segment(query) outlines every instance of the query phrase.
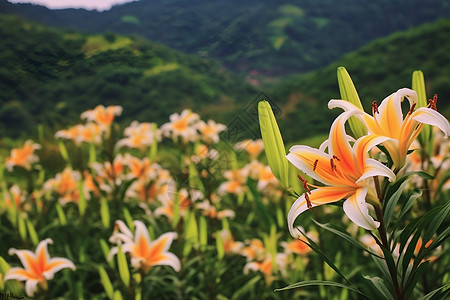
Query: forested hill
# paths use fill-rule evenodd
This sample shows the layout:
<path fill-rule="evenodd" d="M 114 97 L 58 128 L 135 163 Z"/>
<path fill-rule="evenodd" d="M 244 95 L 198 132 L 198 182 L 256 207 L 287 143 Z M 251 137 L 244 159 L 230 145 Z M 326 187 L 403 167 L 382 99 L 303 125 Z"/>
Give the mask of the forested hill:
<path fill-rule="evenodd" d="M 336 71 L 339 66 L 345 66 L 349 72 L 355 84 L 366 111 L 370 112 L 371 104 L 375 99 L 379 103 L 387 96 L 403 87 L 411 87 L 412 71 L 421 69 L 424 73 L 428 98 L 432 98 L 434 94 L 438 94 L 438 110 L 448 118 L 450 117 L 450 20 L 440 20 L 434 23 L 421 26 L 404 32 L 400 32 L 372 42 L 354 52 L 350 53 L 327 67 L 302 75 L 289 76 L 270 89 L 272 96 L 277 102 L 283 111 L 281 125 L 284 130 L 285 138 L 292 141 L 316 133 L 325 131 L 331 123 L 335 115 L 342 111 L 338 109 L 332 110 L 327 110 L 327 103 L 331 99 L 340 97 L 336 76 Z M 303 128 L 301 134 L 297 128 Z"/>
<path fill-rule="evenodd" d="M 94 35 L 80 34 L 76 32 L 51 28 L 11 15 L 0 15 L 0 104 L 0 136 L 18 136 L 22 134 L 29 135 L 36 132 L 36 124 L 45 124 L 55 129 L 79 121 L 79 114 L 84 110 L 93 108 L 98 104 L 123 106 L 124 113 L 120 120 L 126 122 L 134 119 L 142 121 L 162 123 L 168 121 L 168 116 L 185 108 L 190 108 L 206 117 L 214 117 L 218 121 L 225 121 L 236 109 L 237 99 L 253 99 L 257 92 L 242 79 L 224 70 L 222 66 L 213 60 L 187 55 L 136 36 L 122 36 L 111 33 Z"/>
<path fill-rule="evenodd" d="M 0 12 L 15 13 L 49 25 L 68 27 L 90 32 L 103 32 L 134 33 L 188 53 L 217 58 L 233 69 L 255 74 L 276 75 L 292 72 L 303 72 L 327 65 L 349 51 L 355 50 L 373 39 L 384 36 L 444 17 L 450 17 L 450 4 L 448 0 L 339 0 L 226 0 L 142 0 L 116 6 L 105 12 L 90 11 L 78 9 L 50 10 L 40 6 L 9 3 L 5 0 L 0 0 Z"/>

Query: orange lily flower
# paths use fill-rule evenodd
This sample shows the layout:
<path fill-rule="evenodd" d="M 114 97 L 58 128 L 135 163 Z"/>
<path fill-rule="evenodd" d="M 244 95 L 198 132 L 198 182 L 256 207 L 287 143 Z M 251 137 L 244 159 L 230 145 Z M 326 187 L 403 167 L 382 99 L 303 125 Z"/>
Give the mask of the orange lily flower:
<path fill-rule="evenodd" d="M 34 151 L 42 147 L 38 144 L 34 143 L 30 140 L 27 140 L 22 148 L 18 148 L 12 149 L 10 156 L 6 158 L 5 165 L 9 171 L 12 171 L 14 166 L 19 166 L 24 168 L 31 171 L 31 164 L 32 164 L 40 160 L 34 153 Z"/>
<path fill-rule="evenodd" d="M 55 138 L 62 138 L 72 140 L 79 146 L 82 142 L 90 143 L 92 142 L 97 144 L 101 142 L 102 128 L 95 123 L 90 122 L 84 125 L 80 124 L 74 126 L 66 130 L 61 130 L 55 133 Z"/>
<path fill-rule="evenodd" d="M 89 121 L 94 122 L 101 126 L 102 128 L 109 127 L 112 123 L 114 120 L 115 116 L 119 116 L 122 112 L 122 107 L 120 106 L 116 106 L 114 105 L 106 107 L 102 105 L 98 105 L 95 109 L 86 111 L 81 114 L 81 119 L 86 119 Z"/>
<path fill-rule="evenodd" d="M 300 236 L 299 231 L 294 229 L 294 222 L 299 215 L 306 210 L 319 205 L 336 202 L 342 199 L 347 199 L 344 203 L 343 208 L 348 217 L 359 226 L 372 231 L 380 225 L 369 215 L 366 200 L 378 203 L 375 190 L 369 179 L 375 176 L 387 176 L 391 182 L 395 179 L 395 174 L 388 168 L 379 162 L 369 158 L 368 153 L 371 148 L 387 140 L 389 138 L 372 135 L 361 137 L 351 146 L 344 126 L 351 113 L 343 113 L 335 120 L 331 128 L 329 138 L 318 150 L 307 146 L 293 146 L 286 157 L 292 164 L 307 175 L 324 184 L 326 186 L 315 186 L 307 183 L 305 179 L 301 179 L 307 192 L 297 199 L 292 206 L 288 215 L 288 224 L 291 235 L 296 238 Z M 325 147 L 328 147 L 328 153 L 323 151 Z M 309 186 L 317 188 L 310 191 Z"/>
<path fill-rule="evenodd" d="M 256 159 L 259 155 L 264 149 L 264 144 L 262 139 L 254 140 L 247 139 L 242 141 L 235 144 L 235 149 L 238 150 L 245 150 L 249 155 L 251 160 Z"/>
<path fill-rule="evenodd" d="M 130 253 L 132 266 L 137 269 L 143 269 L 146 273 L 152 266 L 159 265 L 167 265 L 172 267 L 175 271 L 179 271 L 181 268 L 181 263 L 177 256 L 167 251 L 171 245 L 173 241 L 178 235 L 174 232 L 169 232 L 162 235 L 159 238 L 152 242 L 150 239 L 148 230 L 144 223 L 137 220 L 133 222 L 136 228 L 134 236 L 124 223 L 119 219 L 116 223 L 115 231 L 109 241 L 116 243 L 123 243 L 122 248 L 124 253 Z M 114 255 L 118 253 L 118 247 L 114 247 L 110 250 L 109 259 L 111 260 Z"/>
<path fill-rule="evenodd" d="M 39 243 L 35 253 L 28 250 L 19 250 L 12 248 L 8 251 L 10 255 L 16 254 L 19 258 L 24 268 L 16 267 L 9 269 L 5 276 L 4 280 L 14 279 L 22 281 L 26 281 L 25 289 L 28 296 L 32 297 L 37 288 L 38 283 L 45 289 L 47 285 L 46 281 L 53 278 L 55 273 L 64 268 L 69 268 L 75 271 L 75 266 L 69 259 L 58 257 L 50 258 L 47 248 L 47 244 L 52 244 L 53 242 L 49 237 Z"/>
<path fill-rule="evenodd" d="M 184 143 L 189 141 L 193 142 L 198 139 L 198 134 L 196 129 L 194 125 L 199 119 L 199 115 L 192 112 L 186 109 L 187 110 L 183 110 L 181 114 L 175 113 L 170 116 L 170 122 L 162 125 L 161 128 L 162 133 L 167 137 L 171 137 L 175 140 L 179 137 L 181 137 Z"/>
<path fill-rule="evenodd" d="M 208 122 L 207 123 L 201 120 L 196 124 L 196 125 L 201 134 L 201 138 L 204 142 L 209 143 L 213 142 L 214 143 L 218 143 L 219 141 L 219 133 L 225 130 L 226 126 L 222 124 L 216 122 L 212 120 L 208 120 Z"/>
<path fill-rule="evenodd" d="M 155 140 L 161 140 L 160 130 L 154 130 L 154 124 L 146 122 L 147 123 L 138 123 L 137 121 L 133 121 L 124 131 L 125 138 L 118 141 L 117 146 L 120 147 L 125 146 L 131 148 L 138 148 L 142 149 L 153 144 Z M 156 137 L 154 136 L 156 132 Z"/>
<path fill-rule="evenodd" d="M 62 173 L 58 173 L 54 178 L 47 180 L 44 184 L 44 189 L 47 190 L 54 191 L 60 196 L 59 200 L 62 205 L 64 205 L 69 202 L 78 202 L 80 194 L 78 184 L 81 180 L 81 174 L 77 171 L 73 171 L 70 167 L 66 167 Z"/>
<path fill-rule="evenodd" d="M 418 101 L 417 92 L 406 88 L 403 88 L 385 98 L 378 108 L 374 101 L 372 116 L 364 112 L 359 108 L 349 102 L 342 100 L 332 100 L 328 103 L 329 108 L 339 107 L 356 115 L 367 127 L 370 134 L 388 137 L 389 139 L 383 142 L 394 163 L 394 167 L 398 170 L 404 166 L 406 159 L 407 153 L 411 145 L 420 133 L 424 124 L 434 125 L 441 129 L 447 137 L 450 133 L 450 126 L 445 117 L 436 111 L 436 103 L 437 99 L 430 100 L 430 107 L 422 107 L 415 110 Z M 410 110 L 404 118 L 403 116 L 401 103 L 405 97 L 409 100 Z"/>

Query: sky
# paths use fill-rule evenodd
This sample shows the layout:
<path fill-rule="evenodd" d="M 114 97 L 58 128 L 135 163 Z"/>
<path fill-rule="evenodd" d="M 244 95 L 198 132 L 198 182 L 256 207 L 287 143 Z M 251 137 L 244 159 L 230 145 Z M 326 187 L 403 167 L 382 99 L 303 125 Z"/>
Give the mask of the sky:
<path fill-rule="evenodd" d="M 110 9 L 113 5 L 136 1 L 137 0 L 8 0 L 9 2 L 14 3 L 31 3 L 45 6 L 51 9 L 74 8 L 82 8 L 90 10 L 95 9 L 101 11 Z"/>

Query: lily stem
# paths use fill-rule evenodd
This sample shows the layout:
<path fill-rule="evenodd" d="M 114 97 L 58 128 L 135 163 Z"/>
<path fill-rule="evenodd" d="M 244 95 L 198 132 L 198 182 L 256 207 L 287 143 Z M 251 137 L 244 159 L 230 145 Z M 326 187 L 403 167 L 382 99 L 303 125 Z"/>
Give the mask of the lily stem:
<path fill-rule="evenodd" d="M 381 241 L 383 246 L 387 251 L 391 251 L 387 237 L 384 221 L 382 209 L 380 205 L 376 205 L 374 206 L 377 219 L 380 223 L 380 226 L 378 227 L 378 231 L 380 235 Z M 395 268 L 394 270 L 390 270 L 392 281 L 395 291 L 396 299 L 399 300 L 403 300 L 403 295 L 400 288 L 397 277 L 397 269 Z"/>

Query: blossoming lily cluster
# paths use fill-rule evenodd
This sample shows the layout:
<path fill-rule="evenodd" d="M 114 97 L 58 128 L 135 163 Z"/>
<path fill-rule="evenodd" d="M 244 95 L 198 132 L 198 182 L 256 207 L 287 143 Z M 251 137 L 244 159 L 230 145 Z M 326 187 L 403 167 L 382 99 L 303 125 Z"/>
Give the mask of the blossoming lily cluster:
<path fill-rule="evenodd" d="M 436 109 L 436 97 L 430 101 L 428 106 L 418 108 L 418 97 L 415 91 L 404 87 L 382 100 L 380 107 L 373 101 L 371 115 L 364 112 L 357 96 L 352 98 L 353 102 L 345 100 L 330 100 L 328 108 L 341 108 L 345 111 L 337 117 L 331 127 L 328 139 L 317 149 L 308 146 L 298 145 L 291 148 L 286 156 L 287 160 L 303 173 L 322 185 L 316 185 L 299 175 L 297 175 L 303 186 L 304 192 L 293 204 L 288 215 L 289 232 L 296 238 L 301 234 L 295 227 L 294 222 L 301 213 L 316 206 L 336 202 L 344 199 L 343 208 L 349 219 L 361 227 L 370 230 L 374 230 L 380 226 L 380 203 L 383 199 L 380 189 L 379 176 L 386 177 L 391 183 L 396 179 L 396 175 L 405 164 L 406 158 L 412 144 L 417 138 L 425 124 L 433 125 L 439 128 L 447 138 L 450 133 L 450 123 Z M 261 102 L 259 107 L 261 128 L 264 141 L 268 150 L 267 155 L 275 174 L 280 174 L 278 179 L 286 185 L 290 180 L 286 170 L 287 166 L 281 162 L 273 163 L 283 154 L 284 150 L 279 150 L 279 145 L 283 143 L 279 136 L 264 131 L 273 130 L 274 117 L 269 113 L 270 107 L 267 102 Z M 376 146 L 380 146 L 384 148 L 392 163 L 384 164 L 370 156 L 370 150 Z M 356 139 L 346 133 L 345 126 L 349 118 L 355 116 L 362 122 L 357 125 L 350 124 L 350 128 L 355 132 L 368 132 Z M 409 111 L 403 116 L 401 102 L 406 98 L 409 102 Z M 374 208 L 377 213 L 377 221 L 371 216 L 370 211 Z M 354 88 L 352 83 L 348 76 L 347 84 Z M 339 71 L 346 73 L 345 68 Z"/>
<path fill-rule="evenodd" d="M 439 253 L 443 242 L 448 236 L 448 230 L 439 229 L 450 211 L 450 205 L 444 195 L 444 205 L 431 210 L 422 216 L 408 212 L 416 199 L 422 196 L 430 209 L 432 192 L 429 187 L 435 186 L 434 177 L 426 172 L 441 176 L 442 159 L 438 160 L 441 165 L 435 168 L 436 154 L 433 149 L 433 132 L 428 125 L 435 126 L 446 139 L 450 132 L 450 125 L 446 118 L 437 111 L 437 95 L 426 103 L 425 88 L 422 72 L 416 71 L 413 75 L 413 89 L 402 88 L 385 98 L 378 107 L 376 100 L 372 104 L 372 114 L 365 114 L 355 88 L 345 68 L 341 67 L 337 71 L 342 100 L 331 100 L 328 105 L 329 109 L 340 108 L 344 110 L 333 122 L 327 139 L 318 148 L 302 145 L 293 146 L 286 155 L 283 141 L 270 106 L 266 101 L 259 102 L 259 116 L 262 135 L 269 164 L 278 181 L 293 195 L 297 198 L 290 208 L 287 219 L 290 234 L 296 238 L 306 237 L 303 229 L 295 224 L 300 214 L 314 207 L 343 200 L 343 210 L 352 222 L 370 232 L 364 240 L 358 241 L 345 230 L 315 221 L 322 228 L 349 241 L 373 256 L 385 278 L 365 276 L 385 298 L 406 299 L 412 295 L 420 295 L 421 291 L 415 288 L 419 274 L 428 268 L 429 263 L 437 258 L 430 255 Z M 312 240 L 308 239 L 307 243 L 336 271 L 351 285 L 346 287 L 364 296 L 368 297 L 349 281 Z M 415 191 L 403 191 L 412 175 L 420 175 L 426 184 L 420 188 L 424 192 Z M 308 281 L 294 284 L 284 289 L 312 285 L 334 285 L 335 283 L 312 282 Z M 402 111 L 402 102 L 406 99 L 409 105 L 407 111 Z M 445 186 L 446 182 L 439 182 L 440 186 Z M 352 136 L 346 129 L 347 124 Z M 425 297 L 431 297 L 435 291 Z"/>

